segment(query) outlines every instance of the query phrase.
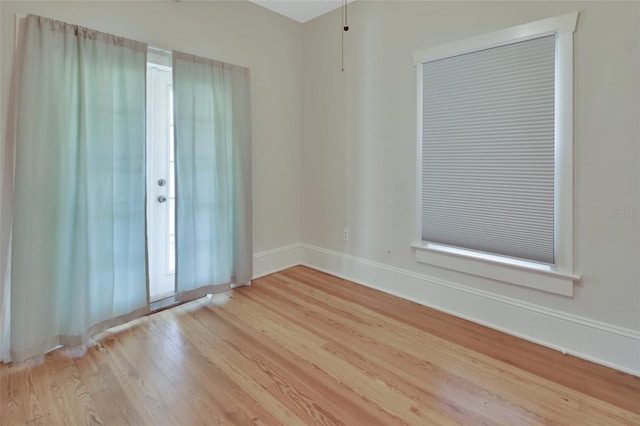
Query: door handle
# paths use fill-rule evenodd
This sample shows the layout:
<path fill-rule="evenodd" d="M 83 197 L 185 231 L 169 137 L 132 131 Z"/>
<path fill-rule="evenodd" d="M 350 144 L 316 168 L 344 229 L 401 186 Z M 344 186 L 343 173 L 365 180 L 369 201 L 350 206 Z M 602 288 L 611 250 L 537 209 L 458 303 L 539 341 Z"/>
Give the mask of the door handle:
<path fill-rule="evenodd" d="M 167 199 L 166 196 L 161 196 L 163 195 L 159 196 L 158 197 L 157 199 L 159 203 L 163 203 L 166 202 Z"/>

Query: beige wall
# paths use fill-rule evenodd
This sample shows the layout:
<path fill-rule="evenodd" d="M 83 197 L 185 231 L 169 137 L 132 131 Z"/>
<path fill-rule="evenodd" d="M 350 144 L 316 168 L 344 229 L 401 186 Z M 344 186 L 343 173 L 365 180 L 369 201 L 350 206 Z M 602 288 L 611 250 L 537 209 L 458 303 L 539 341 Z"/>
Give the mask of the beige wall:
<path fill-rule="evenodd" d="M 299 242 L 300 238 L 299 170 L 300 166 L 302 61 L 302 25 L 247 2 L 61 2 L 1 1 L 1 74 L 2 130 L 5 126 L 13 51 L 14 15 L 33 13 L 139 40 L 161 48 L 180 50 L 202 56 L 249 67 L 251 71 L 253 133 L 254 212 L 254 252 L 260 252 Z"/>
<path fill-rule="evenodd" d="M 546 308 L 638 332 L 640 327 L 640 217 L 613 218 L 605 216 L 606 209 L 640 209 L 639 123 L 640 119 L 640 7 L 639 3 L 579 2 L 363 2 L 352 3 L 349 12 L 351 30 L 347 35 L 345 73 L 340 73 L 340 15 L 336 11 L 304 25 L 304 72 L 302 242 L 395 267 Z M 416 230 L 416 76 L 411 52 L 571 11 L 581 11 L 575 38 L 575 270 L 583 277 L 573 299 L 418 264 L 409 246 L 418 240 Z M 350 241 L 342 241 L 343 228 L 350 228 Z M 403 294 L 390 281 L 386 290 Z M 472 316 L 460 305 L 459 313 Z"/>

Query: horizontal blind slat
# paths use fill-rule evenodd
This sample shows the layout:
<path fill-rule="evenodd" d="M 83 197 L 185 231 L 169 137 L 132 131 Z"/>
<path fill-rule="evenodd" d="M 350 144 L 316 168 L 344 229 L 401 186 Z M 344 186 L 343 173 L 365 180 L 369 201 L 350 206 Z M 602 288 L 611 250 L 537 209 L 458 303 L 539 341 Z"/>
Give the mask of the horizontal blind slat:
<path fill-rule="evenodd" d="M 423 240 L 547 263 L 554 263 L 554 250 L 555 104 L 555 37 L 549 36 L 435 61 L 423 64 L 422 204 Z"/>

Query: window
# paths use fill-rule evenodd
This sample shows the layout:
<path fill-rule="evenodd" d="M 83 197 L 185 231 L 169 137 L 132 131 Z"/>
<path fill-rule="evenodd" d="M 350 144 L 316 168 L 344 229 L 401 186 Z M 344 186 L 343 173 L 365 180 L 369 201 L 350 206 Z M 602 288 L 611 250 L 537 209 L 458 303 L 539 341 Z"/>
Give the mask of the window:
<path fill-rule="evenodd" d="M 572 269 L 572 41 L 578 14 L 574 13 L 532 23 L 417 53 L 413 56 L 418 67 L 419 177 L 419 214 L 421 243 L 415 245 L 419 261 L 512 283 L 572 296 L 574 276 Z"/>

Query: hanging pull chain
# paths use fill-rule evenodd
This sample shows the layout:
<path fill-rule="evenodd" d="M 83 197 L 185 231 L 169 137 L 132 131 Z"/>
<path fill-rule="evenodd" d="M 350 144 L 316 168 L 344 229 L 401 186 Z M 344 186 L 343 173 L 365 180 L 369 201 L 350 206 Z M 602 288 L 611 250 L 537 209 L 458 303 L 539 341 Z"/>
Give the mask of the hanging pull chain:
<path fill-rule="evenodd" d="M 343 0 L 342 5 L 342 21 L 341 44 L 342 49 L 341 54 L 341 58 L 342 72 L 344 72 L 344 33 L 349 31 L 348 20 L 348 0 Z"/>
<path fill-rule="evenodd" d="M 344 15 L 343 30 L 346 31 L 344 32 L 349 31 L 348 20 L 348 0 L 343 0 Z"/>

